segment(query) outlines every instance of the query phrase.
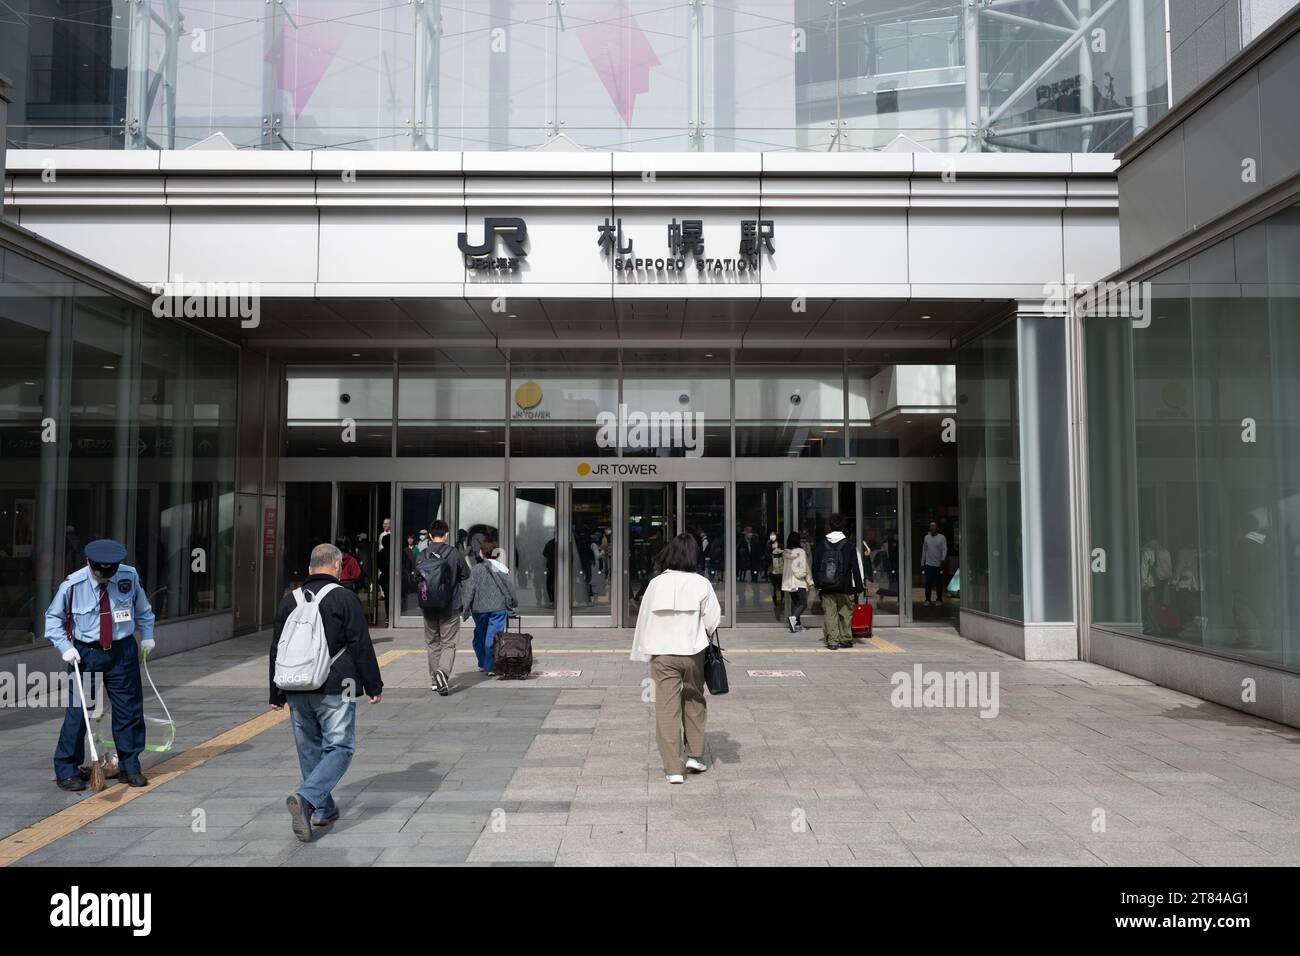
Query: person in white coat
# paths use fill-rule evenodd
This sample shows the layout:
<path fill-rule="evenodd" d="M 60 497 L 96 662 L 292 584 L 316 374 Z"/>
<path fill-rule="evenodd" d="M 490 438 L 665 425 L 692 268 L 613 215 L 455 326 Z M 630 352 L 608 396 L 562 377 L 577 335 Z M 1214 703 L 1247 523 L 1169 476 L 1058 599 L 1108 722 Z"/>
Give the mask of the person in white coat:
<path fill-rule="evenodd" d="M 668 783 L 683 784 L 686 771 L 701 773 L 708 769 L 704 761 L 706 710 L 704 691 L 704 659 L 710 633 L 718 627 L 722 613 L 713 585 L 698 572 L 699 547 L 692 534 L 684 533 L 671 540 L 664 553 L 664 571 L 650 581 L 641 599 L 630 659 L 650 662 L 650 676 L 654 683 L 657 743 Z M 683 738 L 687 758 L 682 757 Z"/>
<path fill-rule="evenodd" d="M 793 530 L 788 536 L 783 554 L 783 567 L 782 590 L 785 596 L 785 609 L 791 632 L 803 630 L 801 616 L 808 608 L 808 595 L 812 584 L 807 553 L 802 547 L 800 533 Z"/>

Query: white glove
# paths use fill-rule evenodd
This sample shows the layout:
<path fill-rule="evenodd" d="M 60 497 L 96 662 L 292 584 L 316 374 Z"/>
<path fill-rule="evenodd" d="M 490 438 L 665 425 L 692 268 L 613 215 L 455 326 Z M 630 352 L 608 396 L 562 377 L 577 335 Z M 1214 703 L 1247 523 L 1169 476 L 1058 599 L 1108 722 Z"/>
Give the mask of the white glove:
<path fill-rule="evenodd" d="M 155 640 L 151 638 L 141 641 L 141 648 L 145 656 L 148 656 L 153 650 L 155 646 Z"/>
<path fill-rule="evenodd" d="M 78 651 L 75 647 L 70 647 L 62 653 L 62 658 L 66 663 L 80 662 L 80 655 Z"/>

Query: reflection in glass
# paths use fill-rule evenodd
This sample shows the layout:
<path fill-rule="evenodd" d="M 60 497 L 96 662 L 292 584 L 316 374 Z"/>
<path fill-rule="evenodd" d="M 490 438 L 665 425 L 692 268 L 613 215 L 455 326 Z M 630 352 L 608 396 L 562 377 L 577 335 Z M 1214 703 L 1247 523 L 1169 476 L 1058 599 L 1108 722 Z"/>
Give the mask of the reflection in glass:
<path fill-rule="evenodd" d="M 556 544 L 557 510 L 556 488 L 552 487 L 529 488 L 516 486 L 514 493 L 514 534 L 513 557 L 514 581 L 520 602 L 519 613 L 523 615 L 553 615 L 556 601 L 556 577 L 558 553 Z"/>
<path fill-rule="evenodd" d="M 629 622 L 635 622 L 641 597 L 652 578 L 662 571 L 662 551 L 675 533 L 675 484 L 625 484 L 627 533 L 627 609 Z"/>
<path fill-rule="evenodd" d="M 615 529 L 613 523 L 613 489 L 575 485 L 571 491 L 571 524 L 570 597 L 573 616 L 607 616 L 611 614 L 611 591 L 614 574 L 613 562 Z"/>
<path fill-rule="evenodd" d="M 1100 317 L 1085 320 L 1088 389 L 1091 545 L 1106 555 L 1107 573 L 1091 573 L 1094 621 L 1106 628 L 1273 664 L 1300 667 L 1300 451 L 1300 265 L 1300 207 L 1290 207 L 1155 276 L 1147 326 Z"/>
<path fill-rule="evenodd" d="M 481 548 L 484 538 L 489 536 L 500 544 L 499 519 L 500 490 L 496 488 L 461 484 L 458 490 L 458 527 L 455 534 L 455 544 L 471 565 L 481 562 Z"/>
<path fill-rule="evenodd" d="M 859 520 L 862 530 L 862 550 L 868 599 L 879 615 L 895 615 L 899 613 L 899 582 L 900 550 L 897 491 L 895 487 L 863 487 L 862 492 L 862 508 Z"/>
<path fill-rule="evenodd" d="M 402 614 L 407 615 L 421 615 L 416 591 L 417 581 L 417 566 L 426 551 L 431 547 L 430 528 L 436 520 L 443 517 L 443 492 L 441 487 L 426 488 L 403 488 L 401 506 L 402 561 L 403 573 Z"/>
<path fill-rule="evenodd" d="M 725 611 L 726 567 L 726 496 L 724 488 L 686 487 L 683 492 L 684 529 L 695 537 L 700 549 L 700 572 L 712 583 L 720 605 Z"/>
<path fill-rule="evenodd" d="M 735 565 L 737 619 L 739 623 L 781 621 L 785 618 L 774 596 L 770 575 L 771 569 L 773 534 L 777 543 L 784 545 L 791 520 L 793 488 L 790 482 L 741 482 L 736 484 Z"/>

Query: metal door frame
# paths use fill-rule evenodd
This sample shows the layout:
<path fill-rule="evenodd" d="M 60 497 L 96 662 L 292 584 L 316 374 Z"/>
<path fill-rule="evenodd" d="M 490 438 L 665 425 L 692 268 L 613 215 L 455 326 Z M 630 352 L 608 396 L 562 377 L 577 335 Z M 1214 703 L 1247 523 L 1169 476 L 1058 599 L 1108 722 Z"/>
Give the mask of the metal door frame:
<path fill-rule="evenodd" d="M 913 593 L 910 545 L 911 536 L 912 498 L 912 483 L 908 481 L 901 481 L 899 508 L 900 537 L 899 556 L 900 569 L 899 576 L 899 602 L 900 622 L 902 626 L 914 625 L 912 597 Z"/>
<path fill-rule="evenodd" d="M 685 495 L 688 490 L 721 490 L 723 494 L 724 513 L 722 533 L 725 553 L 729 548 L 734 548 L 733 537 L 732 493 L 734 482 L 722 481 L 677 481 L 677 533 L 681 534 L 687 530 L 685 526 Z M 733 619 L 734 576 L 731 572 L 732 566 L 724 556 L 724 594 L 721 602 L 722 618 L 719 626 L 730 626 Z"/>
<path fill-rule="evenodd" d="M 442 494 L 442 510 L 445 516 L 448 512 L 450 494 L 449 487 L 452 483 L 446 482 L 400 482 L 396 483 L 393 498 L 393 520 L 399 549 L 404 549 L 407 530 L 404 526 L 404 494 L 406 490 L 428 490 L 439 489 Z M 390 581 L 397 580 L 398 586 L 398 613 L 392 616 L 393 628 L 414 627 L 423 627 L 424 620 L 422 613 L 404 614 L 399 565 L 399 569 L 396 575 L 390 570 Z M 419 528 L 411 529 L 418 536 Z"/>
<path fill-rule="evenodd" d="M 897 614 L 881 614 L 877 606 L 874 623 L 883 626 L 903 626 L 903 601 L 905 561 L 905 540 L 902 511 L 903 489 L 904 481 L 858 481 L 856 485 L 857 500 L 855 507 L 858 515 L 857 528 L 857 538 L 858 554 L 862 554 L 864 542 L 864 526 L 863 491 L 867 489 L 892 489 L 895 493 L 895 514 L 899 539 L 899 593 L 897 602 L 899 610 Z M 910 596 L 910 584 L 907 590 Z"/>

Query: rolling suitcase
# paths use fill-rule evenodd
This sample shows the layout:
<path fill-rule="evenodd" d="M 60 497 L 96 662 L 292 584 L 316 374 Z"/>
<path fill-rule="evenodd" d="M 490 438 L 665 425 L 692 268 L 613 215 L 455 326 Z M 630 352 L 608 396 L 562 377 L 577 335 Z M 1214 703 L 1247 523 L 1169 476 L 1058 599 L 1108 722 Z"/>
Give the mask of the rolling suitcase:
<path fill-rule="evenodd" d="M 856 640 L 868 639 L 872 637 L 873 608 L 868 602 L 855 605 L 850 622 L 852 637 Z"/>
<path fill-rule="evenodd" d="M 493 672 L 499 680 L 525 680 L 530 674 L 533 666 L 532 635 L 523 633 L 521 629 L 522 624 L 520 616 L 512 616 L 518 628 L 513 634 L 509 630 L 510 617 L 507 621 L 507 628 L 495 637 L 493 649 Z"/>

